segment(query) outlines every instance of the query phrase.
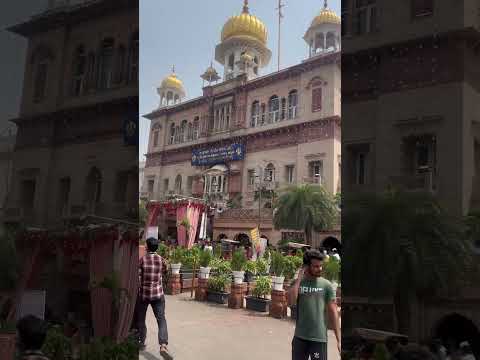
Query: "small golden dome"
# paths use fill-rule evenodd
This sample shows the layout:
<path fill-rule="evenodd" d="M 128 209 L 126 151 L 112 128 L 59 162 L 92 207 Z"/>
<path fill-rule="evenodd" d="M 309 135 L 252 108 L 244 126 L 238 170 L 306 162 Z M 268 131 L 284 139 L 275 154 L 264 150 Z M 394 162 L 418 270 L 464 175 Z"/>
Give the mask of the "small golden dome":
<path fill-rule="evenodd" d="M 166 88 L 171 88 L 176 89 L 182 92 L 184 91 L 183 85 L 182 81 L 178 78 L 174 72 L 172 72 L 172 74 L 167 77 L 162 81 L 161 86 L 161 87 Z"/>
<path fill-rule="evenodd" d="M 340 24 L 341 22 L 341 18 L 333 11 L 327 8 L 323 8 L 321 12 L 316 16 L 312 22 L 311 27 L 317 26 L 321 24 Z"/>
<path fill-rule="evenodd" d="M 265 25 L 260 19 L 255 16 L 250 14 L 248 8 L 248 2 L 245 2 L 242 14 L 233 16 L 227 21 L 223 27 L 221 37 L 222 42 L 230 38 L 237 37 L 249 37 L 253 38 L 257 40 L 264 45 L 266 45 L 268 36 L 267 35 L 267 30 Z"/>

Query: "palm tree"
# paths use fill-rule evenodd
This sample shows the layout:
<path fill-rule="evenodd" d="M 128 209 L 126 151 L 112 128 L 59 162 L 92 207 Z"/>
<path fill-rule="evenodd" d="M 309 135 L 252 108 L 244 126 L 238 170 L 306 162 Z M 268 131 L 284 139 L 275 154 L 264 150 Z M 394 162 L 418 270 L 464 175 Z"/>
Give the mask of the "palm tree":
<path fill-rule="evenodd" d="M 346 287 L 344 293 L 367 296 L 385 296 L 393 299 L 395 317 L 398 331 L 415 336 L 415 325 L 411 322 L 420 299 L 424 299 L 430 295 L 444 294 L 455 289 L 455 281 L 462 279 L 471 262 L 471 247 L 462 232 L 460 221 L 449 216 L 430 193 L 406 192 L 390 189 L 383 194 L 366 194 L 348 199 L 344 205 L 342 224 L 344 242 L 343 271 Z"/>
<path fill-rule="evenodd" d="M 322 186 L 306 185 L 288 187 L 280 196 L 276 204 L 276 211 L 274 217 L 274 224 L 276 229 L 281 229 L 304 230 L 307 244 L 312 244 L 312 232 L 331 229 L 338 215 L 338 212 L 333 198 Z"/>

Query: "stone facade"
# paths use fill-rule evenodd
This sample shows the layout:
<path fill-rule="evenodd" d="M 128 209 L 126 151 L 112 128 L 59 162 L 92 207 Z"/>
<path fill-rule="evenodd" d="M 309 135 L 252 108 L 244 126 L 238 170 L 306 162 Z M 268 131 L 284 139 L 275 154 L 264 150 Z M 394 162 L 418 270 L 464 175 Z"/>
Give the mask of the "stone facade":
<path fill-rule="evenodd" d="M 480 78 L 478 73 L 480 29 L 478 1 L 466 0 L 455 4 L 441 1 L 421 2 L 373 2 L 367 6 L 368 12 L 378 14 L 375 18 L 369 15 L 364 24 L 355 24 L 353 19 L 363 8 L 355 8 L 353 2 L 343 8 L 344 28 L 342 63 L 343 80 L 342 113 L 343 193 L 363 191 L 382 191 L 389 183 L 411 190 L 431 190 L 452 214 L 460 216 L 479 208 L 480 130 Z M 438 324 L 450 314 L 455 313 L 479 327 L 480 319 L 474 305 L 480 298 L 480 293 L 471 288 L 457 292 L 456 298 L 435 302 L 425 301 L 412 318 L 415 329 L 411 335 L 415 338 L 437 336 Z M 365 319 L 356 321 L 355 326 L 373 326 Z M 424 7 L 416 8 L 415 3 L 422 3 Z"/>
<path fill-rule="evenodd" d="M 251 171 L 261 168 L 274 167 L 274 176 L 271 186 L 277 191 L 290 184 L 314 183 L 320 180 L 332 195 L 340 191 L 340 142 L 341 138 L 340 123 L 340 57 L 338 52 L 329 55 L 319 56 L 277 73 L 248 81 L 242 76 L 204 89 L 204 96 L 174 106 L 156 110 L 144 116 L 151 120 L 151 132 L 144 176 L 146 190 L 150 199 L 160 199 L 170 193 L 199 197 L 204 197 L 204 175 L 209 172 L 209 167 L 192 166 L 192 151 L 196 149 L 208 149 L 239 142 L 245 145 L 246 151 L 244 159 L 226 164 L 226 188 L 223 194 L 223 203 L 241 194 L 241 208 L 258 210 L 259 206 L 254 197 L 254 186 L 251 181 Z M 257 101 L 261 104 L 266 104 L 265 117 L 269 117 L 268 104 L 270 98 L 275 95 L 287 102 L 292 91 L 296 91 L 298 102 L 290 117 L 287 104 L 285 111 L 285 119 L 260 126 L 252 126 L 252 104 Z M 227 233 L 230 238 L 256 227 L 258 216 L 251 219 L 234 217 L 234 211 L 226 210 L 223 214 L 216 216 L 214 223 L 214 237 Z M 185 119 L 190 123 L 196 119 L 200 122 L 198 138 L 172 145 L 169 132 L 172 127 L 179 128 Z M 220 132 L 213 131 L 209 125 L 214 117 L 215 105 L 221 101 L 229 103 L 232 109 L 229 127 Z M 281 232 L 273 230 L 271 209 L 262 209 L 269 215 L 263 216 L 261 227 L 264 235 L 275 245 L 281 238 Z M 312 111 L 312 87 L 322 87 L 321 108 L 317 111 Z M 314 162 L 321 163 L 321 175 L 316 178 L 311 167 Z M 232 234 L 233 229 L 238 232 Z"/>
<path fill-rule="evenodd" d="M 18 127 L 16 147 L 13 157 L 13 180 L 7 203 L 6 220 L 44 228 L 58 228 L 67 219 L 90 214 L 112 218 L 123 219 L 138 211 L 138 164 L 136 148 L 124 144 L 124 123 L 129 119 L 135 120 L 138 112 L 138 4 L 134 1 L 105 1 L 66 5 L 47 11 L 11 28 L 10 31 L 28 39 L 28 45 L 22 101 L 18 118 L 12 120 Z"/>

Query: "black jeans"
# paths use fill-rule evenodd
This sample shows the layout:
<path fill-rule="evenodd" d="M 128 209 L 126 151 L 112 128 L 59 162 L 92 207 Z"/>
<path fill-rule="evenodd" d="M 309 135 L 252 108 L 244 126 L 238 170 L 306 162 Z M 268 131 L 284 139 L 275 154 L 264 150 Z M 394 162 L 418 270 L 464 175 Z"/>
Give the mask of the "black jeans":
<path fill-rule="evenodd" d="M 309 341 L 294 337 L 292 343 L 292 360 L 327 360 L 327 342 L 317 342 Z"/>
<path fill-rule="evenodd" d="M 157 321 L 158 325 L 158 340 L 160 345 L 168 345 L 168 335 L 167 324 L 165 316 L 165 298 L 163 295 L 160 299 L 149 301 L 145 301 L 141 298 L 139 298 L 138 311 L 138 323 L 137 327 L 139 332 L 139 341 L 143 344 L 145 344 L 147 334 L 146 319 L 146 315 L 149 305 L 151 305 L 153 311 Z"/>

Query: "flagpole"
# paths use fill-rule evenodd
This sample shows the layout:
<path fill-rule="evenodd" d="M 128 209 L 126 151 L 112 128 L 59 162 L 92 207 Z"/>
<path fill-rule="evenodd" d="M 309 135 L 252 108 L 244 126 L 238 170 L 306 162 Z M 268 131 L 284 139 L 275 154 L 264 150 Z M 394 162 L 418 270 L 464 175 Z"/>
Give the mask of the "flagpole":
<path fill-rule="evenodd" d="M 281 20 L 283 17 L 282 10 L 285 5 L 283 3 L 282 5 L 282 0 L 278 0 L 278 71 L 280 71 L 281 59 Z"/>

